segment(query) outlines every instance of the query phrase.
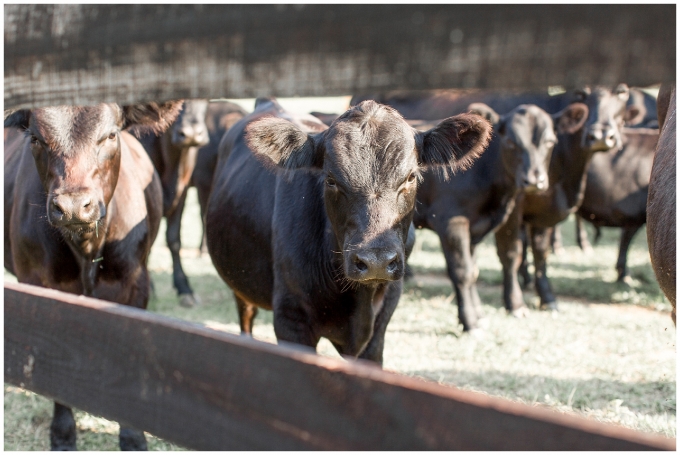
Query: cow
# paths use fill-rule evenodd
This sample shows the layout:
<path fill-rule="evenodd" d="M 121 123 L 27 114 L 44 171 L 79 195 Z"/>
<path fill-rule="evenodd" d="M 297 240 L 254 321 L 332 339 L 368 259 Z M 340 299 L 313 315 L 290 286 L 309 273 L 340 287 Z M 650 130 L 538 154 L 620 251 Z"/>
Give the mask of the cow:
<path fill-rule="evenodd" d="M 541 309 L 557 311 L 557 304 L 546 273 L 548 254 L 554 227 L 577 210 L 584 198 L 587 169 L 594 154 L 605 152 L 612 148 L 620 148 L 624 145 L 621 129 L 624 120 L 635 115 L 636 111 L 626 109 L 629 88 L 623 83 L 613 90 L 603 87 L 596 87 L 581 99 L 588 108 L 587 118 L 579 131 L 571 135 L 560 135 L 550 163 L 550 189 L 543 194 L 526 194 L 504 226 L 496 232 L 498 253 L 503 266 L 504 282 L 504 301 L 507 307 L 523 306 L 523 300 L 517 277 L 517 271 L 521 270 L 525 283 L 530 279 L 526 270 L 526 246 L 522 246 L 523 224 L 527 227 L 533 253 L 536 274 L 534 282 L 541 301 Z"/>
<path fill-rule="evenodd" d="M 622 227 L 618 257 L 616 266 L 618 282 L 628 281 L 627 254 L 631 242 L 635 234 L 646 222 L 647 195 L 653 159 L 659 135 L 659 129 L 641 128 L 622 128 L 623 147 L 619 148 L 612 148 L 605 152 L 594 155 L 588 168 L 584 195 L 582 203 L 578 209 L 576 219 L 576 229 L 577 242 L 584 251 L 592 250 L 582 220 L 586 220 L 595 226 L 598 231 L 602 227 Z"/>
<path fill-rule="evenodd" d="M 199 149 L 190 185 L 195 187 L 197 192 L 203 229 L 202 238 L 199 250 L 201 254 L 207 253 L 205 221 L 205 216 L 209 194 L 211 190 L 214 171 L 217 161 L 219 143 L 226 131 L 238 121 L 247 115 L 246 110 L 234 103 L 223 101 L 215 101 L 208 104 L 205 121 L 210 141 Z"/>
<path fill-rule="evenodd" d="M 647 204 L 647 238 L 651 261 L 658 282 L 662 290 L 672 305 L 671 319 L 676 323 L 676 169 L 676 111 L 675 84 L 664 84 L 659 93 L 658 116 L 661 128 L 661 132 L 656 151 L 651 172 Z"/>
<path fill-rule="evenodd" d="M 476 286 L 477 271 L 474 259 L 475 247 L 489 233 L 505 222 L 521 192 L 540 192 L 549 189 L 548 168 L 553 147 L 557 142 L 556 133 L 572 133 L 580 128 L 587 115 L 587 107 L 575 104 L 554 116 L 555 120 L 543 110 L 533 105 L 520 105 L 507 114 L 501 116 L 485 104 L 477 103 L 469 106 L 468 111 L 484 116 L 493 124 L 494 135 L 485 153 L 467 170 L 449 179 L 444 179 L 435 171 L 426 171 L 423 176 L 423 182 L 418 189 L 414 223 L 417 228 L 426 227 L 438 233 L 447 265 L 447 269 L 455 291 L 458 307 L 458 315 L 465 331 L 475 331 L 479 326 L 478 321 L 481 317 L 481 302 Z M 509 312 L 523 311 L 519 308 L 508 308 Z"/>
<path fill-rule="evenodd" d="M 462 114 L 445 120 L 426 132 L 416 132 L 395 110 L 371 101 L 361 103 L 345 112 L 328 127 L 311 115 L 295 116 L 283 110 L 274 99 L 258 99 L 254 112 L 235 125 L 223 138 L 206 218 L 208 250 L 219 275 L 232 288 L 237 303 L 242 334 L 251 335 L 253 320 L 259 308 L 273 310 L 275 335 L 279 341 L 296 343 L 314 349 L 321 337 L 328 338 L 341 355 L 361 358 L 382 364 L 385 330 L 400 297 L 405 264 L 415 241 L 415 230 L 412 224 L 418 179 L 423 170 L 433 167 L 456 171 L 468 167 L 485 150 L 492 128 L 482 117 L 472 114 Z"/>
<path fill-rule="evenodd" d="M 20 282 L 88 296 L 145 309 L 149 299 L 150 281 L 146 264 L 152 244 L 157 234 L 162 214 L 162 191 L 159 178 L 148 156 L 139 142 L 123 129 L 131 127 L 150 129 L 160 132 L 171 124 L 181 108 L 181 102 L 125 106 L 102 104 L 91 106 L 63 106 L 14 111 L 5 117 L 4 127 L 23 130 L 5 135 L 5 266 Z M 55 401 L 54 414 L 50 429 L 50 441 L 52 450 L 76 450 L 76 432 L 72 409 Z M 147 449 L 143 431 L 121 426 L 119 439 L 121 450 Z"/>
<path fill-rule="evenodd" d="M 209 140 L 207 127 L 205 122 L 208 100 L 202 99 L 185 100 L 181 113 L 170 128 L 162 134 L 147 132 L 137 136 L 149 155 L 160 176 L 163 192 L 163 216 L 167 219 L 166 234 L 166 241 L 171 254 L 173 266 L 173 285 L 177 291 L 180 306 L 190 308 L 200 304 L 200 298 L 195 294 L 183 269 L 180 256 L 181 242 L 180 234 L 181 226 L 181 219 L 191 178 L 193 174 L 199 148 L 207 144 Z"/>
<path fill-rule="evenodd" d="M 575 215 L 577 244 L 586 252 L 592 251 L 582 219 L 590 222 L 596 227 L 596 241 L 599 237 L 601 227 L 621 227 L 622 231 L 617 265 L 618 281 L 623 282 L 628 280 L 626 261 L 628 248 L 634 235 L 645 222 L 647 190 L 653 154 L 658 136 L 658 129 L 642 128 L 645 118 L 651 118 L 644 101 L 651 97 L 640 90 L 630 89 L 624 84 L 619 84 L 612 92 L 602 86 L 592 90 L 588 87 L 576 91 L 575 98 L 589 105 L 592 112 L 597 112 L 600 124 L 606 125 L 606 132 L 610 137 L 604 139 L 606 145 L 611 145 L 606 154 L 597 154 L 593 156 L 587 172 L 586 185 L 582 203 Z M 555 227 L 553 234 L 553 250 L 561 249 L 561 239 L 559 227 Z M 637 125 L 634 129 L 624 125 Z M 594 131 L 595 135 L 604 133 Z M 631 104 L 631 99 L 637 100 Z"/>

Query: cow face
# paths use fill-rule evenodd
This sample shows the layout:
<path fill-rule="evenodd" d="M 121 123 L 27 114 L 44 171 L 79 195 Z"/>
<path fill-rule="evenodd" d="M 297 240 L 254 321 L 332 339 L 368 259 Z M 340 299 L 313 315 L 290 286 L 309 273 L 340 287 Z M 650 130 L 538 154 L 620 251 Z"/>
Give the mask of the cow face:
<path fill-rule="evenodd" d="M 171 141 L 174 146 L 178 148 L 184 148 L 192 146 L 201 147 L 209 142 L 208 130 L 205 121 L 208 104 L 208 100 L 185 100 L 183 107 L 171 128 Z"/>
<path fill-rule="evenodd" d="M 626 122 L 630 122 L 639 115 L 639 108 L 634 105 L 627 106 L 630 94 L 627 84 L 620 84 L 613 90 L 603 87 L 597 87 L 592 90 L 588 87 L 575 91 L 574 100 L 583 103 L 588 107 L 589 112 L 587 120 L 584 126 L 581 143 L 583 148 L 592 152 L 605 151 L 613 148 L 620 149 L 623 145 L 621 130 Z"/>
<path fill-rule="evenodd" d="M 418 178 L 423 168 L 436 166 L 456 170 L 469 166 L 483 151 L 488 143 L 491 128 L 489 123 L 478 115 L 464 114 L 449 118 L 427 132 L 418 132 L 409 126 L 395 110 L 371 101 L 365 101 L 344 113 L 325 132 L 309 136 L 287 121 L 276 118 L 266 118 L 249 125 L 247 129 L 248 144 L 256 155 L 264 156 L 285 168 L 316 168 L 321 170 L 325 207 L 342 260 L 342 267 L 345 277 L 352 281 L 370 284 L 378 284 L 403 278 L 405 264 L 405 247 L 414 210 Z"/>
<path fill-rule="evenodd" d="M 113 195 L 118 179 L 121 157 L 121 130 L 127 127 L 147 128 L 159 130 L 168 127 L 179 110 L 182 102 L 171 102 L 160 106 L 154 103 L 149 105 L 120 107 L 114 104 L 103 104 L 83 107 L 61 106 L 14 112 L 5 119 L 5 126 L 24 128 L 29 139 L 27 144 L 34 158 L 36 167 L 47 196 L 47 220 L 70 238 L 81 238 L 90 234 L 97 234 L 99 224 L 106 215 L 107 207 Z"/>

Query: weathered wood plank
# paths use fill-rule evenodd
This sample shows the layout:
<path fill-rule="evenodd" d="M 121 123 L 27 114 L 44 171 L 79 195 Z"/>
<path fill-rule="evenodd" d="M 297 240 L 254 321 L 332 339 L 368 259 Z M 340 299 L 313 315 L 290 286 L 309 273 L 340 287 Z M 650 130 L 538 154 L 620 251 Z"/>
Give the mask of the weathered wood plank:
<path fill-rule="evenodd" d="M 675 449 L 675 440 L 615 427 L 389 373 L 367 364 L 324 358 L 306 351 L 263 343 L 207 329 L 200 326 L 98 300 L 20 284 L 5 284 L 5 380 L 72 406 L 128 424 L 193 449 L 257 449 L 410 450 L 427 449 L 450 450 L 618 450 Z"/>
<path fill-rule="evenodd" d="M 58 104 L 83 104 L 103 101 L 126 103 L 187 97 L 330 96 L 397 89 L 477 88 L 544 88 L 550 85 L 574 86 L 585 83 L 612 85 L 622 81 L 639 87 L 675 79 L 676 45 L 676 5 L 166 5 L 21 5 L 5 5 L 5 96 L 5 109 Z"/>

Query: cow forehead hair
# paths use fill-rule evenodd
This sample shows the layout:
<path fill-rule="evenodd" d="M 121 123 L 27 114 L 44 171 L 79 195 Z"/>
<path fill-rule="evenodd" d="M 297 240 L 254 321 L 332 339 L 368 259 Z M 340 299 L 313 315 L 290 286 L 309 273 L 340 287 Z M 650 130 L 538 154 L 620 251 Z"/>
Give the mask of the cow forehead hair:
<path fill-rule="evenodd" d="M 113 127 L 121 126 L 122 112 L 118 105 L 100 104 L 95 106 L 58 106 L 35 109 L 32 113 L 30 129 L 38 133 L 51 149 L 68 155 L 84 147 L 90 146 L 98 140 Z"/>
<path fill-rule="evenodd" d="M 514 137 L 522 142 L 537 144 L 546 136 L 551 138 L 554 136 L 552 119 L 545 111 L 534 105 L 520 105 L 509 114 L 510 118 L 509 127 L 507 129 Z"/>
<path fill-rule="evenodd" d="M 329 131 L 327 136 L 335 145 L 339 142 L 361 148 L 367 148 L 379 150 L 393 147 L 398 144 L 406 142 L 406 146 L 411 149 L 416 145 L 412 128 L 406 123 L 398 112 L 392 108 L 369 100 L 361 103 L 351 108 L 337 119 L 333 127 Z"/>
<path fill-rule="evenodd" d="M 325 150 L 332 152 L 332 160 L 335 168 L 346 174 L 345 177 L 357 183 L 372 186 L 378 176 L 400 178 L 402 174 L 409 172 L 417 163 L 415 134 L 413 130 L 396 110 L 372 101 L 365 101 L 353 107 L 337 119 L 327 133 L 328 145 Z"/>

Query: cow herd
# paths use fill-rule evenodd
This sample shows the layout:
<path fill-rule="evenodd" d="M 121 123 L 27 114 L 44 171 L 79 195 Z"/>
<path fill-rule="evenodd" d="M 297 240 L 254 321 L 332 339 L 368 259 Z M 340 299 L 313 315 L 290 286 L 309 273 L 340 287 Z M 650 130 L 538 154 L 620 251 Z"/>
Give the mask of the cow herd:
<path fill-rule="evenodd" d="M 151 291 L 147 260 L 163 216 L 167 218 L 166 240 L 173 260 L 173 283 L 183 307 L 201 304 L 181 265 L 180 222 L 189 186 L 197 187 L 204 229 L 202 249 L 207 250 L 218 273 L 234 292 L 242 334 L 250 335 L 259 308 L 273 310 L 276 339 L 315 348 L 321 337 L 328 339 L 340 354 L 382 363 L 386 328 L 399 301 L 417 228 L 429 228 L 438 234 L 457 301 L 459 322 L 468 333 L 483 330 L 485 322 L 476 282 L 475 246 L 493 232 L 503 272 L 503 302 L 508 313 L 519 318 L 527 314 L 520 283 L 531 286 L 526 257 L 530 244 L 535 267 L 533 282 L 543 310 L 557 311 L 557 302 L 546 272 L 550 249 L 561 247 L 558 225 L 573 213 L 597 227 L 622 227 L 620 253 L 616 266 L 620 281 L 627 278 L 626 253 L 634 235 L 647 221 L 650 256 L 659 284 L 675 309 L 675 87 L 662 86 L 658 101 L 645 92 L 622 84 L 613 88 L 595 87 L 560 94 L 471 91 L 397 92 L 352 98 L 349 109 L 340 115 L 291 113 L 272 98 L 258 98 L 251 114 L 233 103 L 191 100 L 123 106 L 112 104 L 82 107 L 64 106 L 5 112 L 5 227 L 5 268 L 23 282 L 146 309 Z M 75 449 L 75 424 L 71 409 L 56 402 L 50 436 L 52 449 Z M 144 432 L 121 426 L 120 445 L 122 449 L 146 449 Z M 582 228 L 577 236 L 583 249 L 590 247 Z"/>

